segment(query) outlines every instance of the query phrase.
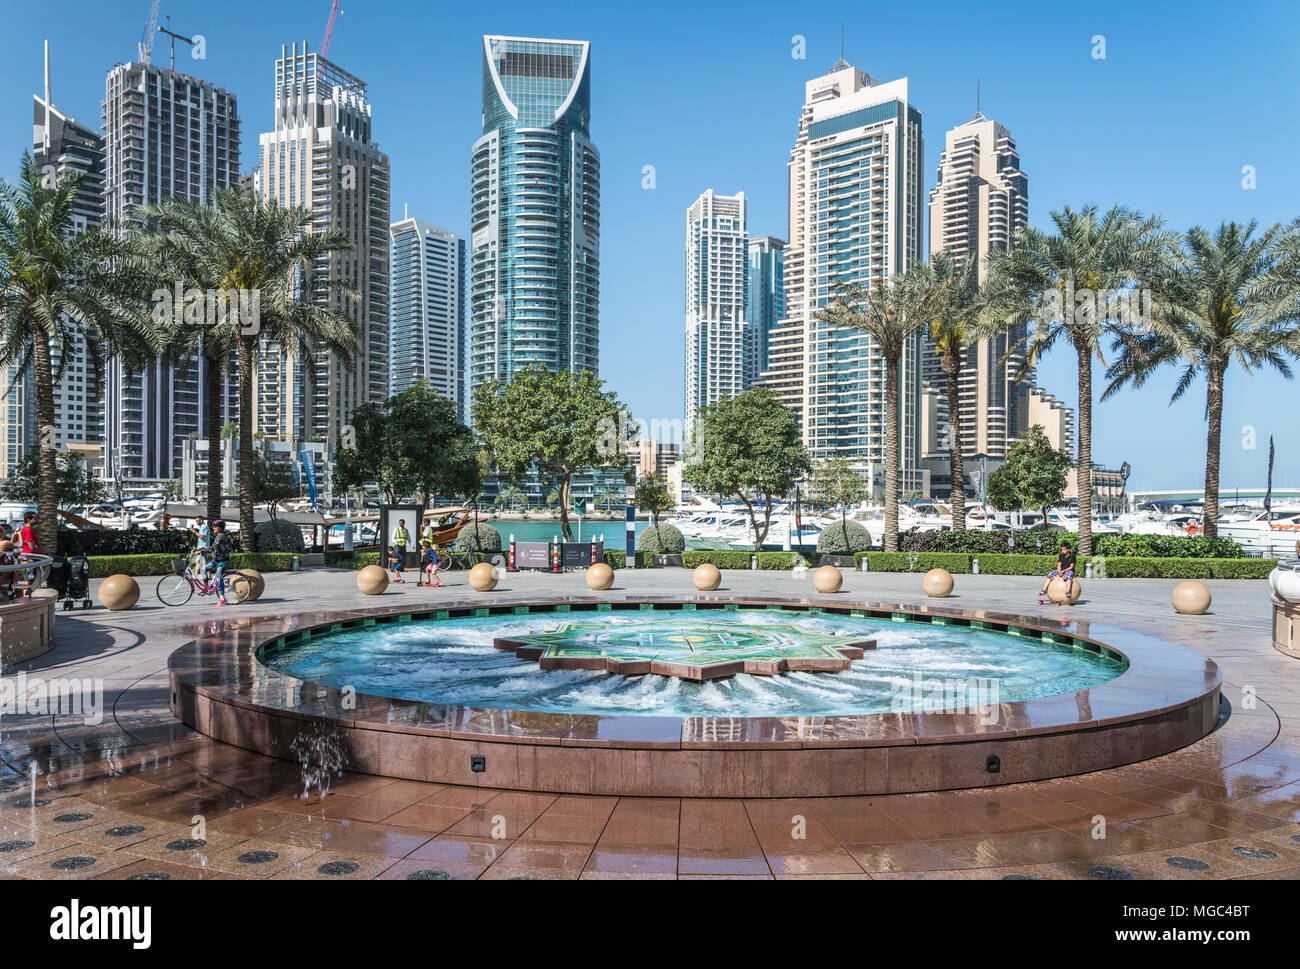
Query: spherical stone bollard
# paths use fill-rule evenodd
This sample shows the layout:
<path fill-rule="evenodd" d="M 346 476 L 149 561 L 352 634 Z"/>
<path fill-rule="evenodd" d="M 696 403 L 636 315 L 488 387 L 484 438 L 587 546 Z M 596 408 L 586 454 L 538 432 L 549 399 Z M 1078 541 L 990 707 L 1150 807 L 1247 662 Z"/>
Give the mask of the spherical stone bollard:
<path fill-rule="evenodd" d="M 388 572 L 378 565 L 369 565 L 360 570 L 357 577 L 357 587 L 364 595 L 380 595 L 385 592 L 389 584 Z"/>
<path fill-rule="evenodd" d="M 939 568 L 935 568 L 928 571 L 923 578 L 923 588 L 928 597 L 944 598 L 950 595 L 954 586 L 953 576 L 946 570 Z"/>
<path fill-rule="evenodd" d="M 246 601 L 254 601 L 260 598 L 265 590 L 265 579 L 258 571 L 246 568 L 238 570 L 247 577 L 249 581 L 250 590 Z"/>
<path fill-rule="evenodd" d="M 138 602 L 140 595 L 140 589 L 138 583 L 131 577 L 124 574 L 115 574 L 106 578 L 99 587 L 98 594 L 101 603 L 111 611 L 124 611 L 130 609 Z"/>
<path fill-rule="evenodd" d="M 839 569 L 830 565 L 820 566 L 814 573 L 812 581 L 817 592 L 823 594 L 832 594 L 838 592 L 842 585 L 843 578 Z"/>
<path fill-rule="evenodd" d="M 471 569 L 468 577 L 470 586 L 477 592 L 484 592 L 491 591 L 496 587 L 498 580 L 494 567 L 489 562 L 481 562 Z"/>
<path fill-rule="evenodd" d="M 596 591 L 608 590 L 614 582 L 614 571 L 608 564 L 601 562 L 588 567 L 586 574 L 586 582 L 589 588 Z"/>
<path fill-rule="evenodd" d="M 1202 615 L 1209 609 L 1212 599 L 1209 589 L 1200 582 L 1192 581 L 1182 581 L 1174 588 L 1171 594 L 1171 603 L 1178 613 L 1188 615 Z"/>
<path fill-rule="evenodd" d="M 1062 578 L 1056 578 L 1051 581 L 1048 588 L 1048 596 L 1055 604 L 1065 604 L 1073 606 L 1081 596 L 1082 590 L 1081 585 L 1077 579 L 1072 579 L 1068 587 Z"/>
<path fill-rule="evenodd" d="M 714 591 L 720 586 L 721 576 L 719 569 L 711 563 L 706 563 L 697 567 L 693 573 L 693 582 L 697 590 L 705 592 Z"/>

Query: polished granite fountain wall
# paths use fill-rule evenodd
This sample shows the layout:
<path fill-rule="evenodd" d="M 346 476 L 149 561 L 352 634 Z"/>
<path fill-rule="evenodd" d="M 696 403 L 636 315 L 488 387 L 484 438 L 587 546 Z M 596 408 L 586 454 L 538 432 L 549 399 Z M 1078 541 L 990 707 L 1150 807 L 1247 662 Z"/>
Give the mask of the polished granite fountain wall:
<path fill-rule="evenodd" d="M 1220 677 L 1217 665 L 1196 653 L 1120 626 L 936 606 L 845 601 L 828 607 L 823 599 L 702 595 L 673 598 L 611 596 L 514 597 L 472 598 L 441 604 L 446 614 L 469 616 L 565 606 L 575 611 L 676 608 L 689 601 L 698 609 L 778 606 L 967 625 L 1120 653 L 1130 664 L 1123 676 L 1083 691 L 999 705 L 994 717 L 975 711 L 804 717 L 644 717 L 562 714 L 426 704 L 360 695 L 276 674 L 256 659 L 260 646 L 311 628 L 351 628 L 431 617 L 396 605 L 276 619 L 230 619 L 171 655 L 171 711 L 185 723 L 218 740 L 282 758 L 299 760 L 304 733 L 325 739 L 351 770 L 399 778 L 492 788 L 562 793 L 684 797 L 775 797 L 883 794 L 991 786 L 1086 772 L 1140 761 L 1179 749 L 1210 733 L 1218 721 Z"/>

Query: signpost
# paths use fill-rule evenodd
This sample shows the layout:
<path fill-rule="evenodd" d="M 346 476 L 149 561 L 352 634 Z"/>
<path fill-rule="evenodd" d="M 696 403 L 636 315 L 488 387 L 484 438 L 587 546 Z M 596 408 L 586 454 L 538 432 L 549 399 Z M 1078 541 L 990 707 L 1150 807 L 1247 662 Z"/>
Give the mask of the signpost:
<path fill-rule="evenodd" d="M 626 491 L 626 559 L 628 563 L 635 564 L 635 518 L 636 508 L 635 489 L 634 485 L 628 485 Z"/>

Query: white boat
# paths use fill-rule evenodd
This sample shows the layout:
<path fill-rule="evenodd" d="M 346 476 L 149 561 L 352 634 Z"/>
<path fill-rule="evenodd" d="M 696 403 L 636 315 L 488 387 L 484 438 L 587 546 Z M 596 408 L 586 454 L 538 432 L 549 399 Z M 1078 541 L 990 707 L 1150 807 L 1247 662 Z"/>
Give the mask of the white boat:
<path fill-rule="evenodd" d="M 1300 540 L 1300 505 L 1286 505 L 1273 508 L 1271 512 L 1260 510 L 1246 520 L 1219 522 L 1218 535 L 1225 538 L 1231 538 L 1241 544 L 1247 555 L 1272 558 L 1289 558 L 1297 555 L 1297 544 Z"/>

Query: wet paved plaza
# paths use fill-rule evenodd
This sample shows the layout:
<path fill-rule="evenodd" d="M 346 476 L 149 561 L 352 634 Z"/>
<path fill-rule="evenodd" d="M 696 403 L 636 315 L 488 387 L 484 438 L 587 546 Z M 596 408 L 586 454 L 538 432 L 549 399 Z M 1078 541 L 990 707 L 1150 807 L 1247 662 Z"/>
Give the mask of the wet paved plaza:
<path fill-rule="evenodd" d="M 1300 663 L 1272 650 L 1266 582 L 1209 582 L 1216 601 L 1206 617 L 1177 616 L 1168 603 L 1172 580 L 1106 580 L 1089 583 L 1070 617 L 1119 624 L 1175 642 L 1215 659 L 1222 669 L 1226 717 L 1213 733 L 1185 749 L 1125 767 L 1045 781 L 934 793 L 818 798 L 677 798 L 599 797 L 458 787 L 345 772 L 305 792 L 301 766 L 215 742 L 179 724 L 168 710 L 167 657 L 220 616 L 286 615 L 364 605 L 350 570 L 270 575 L 260 602 L 219 610 L 205 599 L 174 610 L 159 605 L 143 579 L 141 604 L 128 612 L 59 612 L 54 650 L 4 675 L 103 680 L 104 722 L 93 726 L 74 716 L 6 715 L 2 723 L 3 792 L 0 796 L 0 878 L 310 878 L 314 879 L 623 878 L 1294 879 L 1300 875 Z M 1037 604 L 1033 577 L 959 576 L 951 606 L 1060 617 L 1064 610 Z M 899 602 L 921 599 L 920 575 L 848 574 L 840 596 Z M 810 575 L 724 572 L 724 592 L 813 596 Z M 619 572 L 614 593 L 683 594 L 691 590 L 688 571 Z M 530 594 L 587 593 L 581 575 L 508 574 L 498 591 Z M 382 600 L 409 600 L 413 610 L 468 593 L 464 573 L 451 573 L 444 590 L 396 586 Z"/>

